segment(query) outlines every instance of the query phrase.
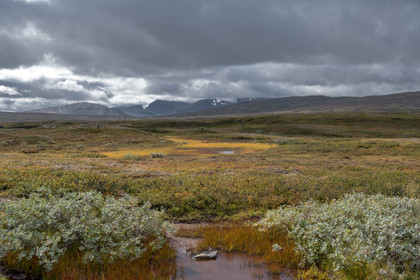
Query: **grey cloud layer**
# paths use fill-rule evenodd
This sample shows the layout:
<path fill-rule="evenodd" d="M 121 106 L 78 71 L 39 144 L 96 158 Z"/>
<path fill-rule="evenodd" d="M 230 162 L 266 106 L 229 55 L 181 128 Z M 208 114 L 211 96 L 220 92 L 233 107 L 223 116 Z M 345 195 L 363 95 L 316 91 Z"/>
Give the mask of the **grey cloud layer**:
<path fill-rule="evenodd" d="M 420 50 L 420 1 L 416 0 L 322 0 L 318 1 L 272 0 L 152 0 L 52 0 L 48 2 L 0 0 L 0 85 L 0 109 L 15 109 L 26 108 L 23 101 L 33 98 L 46 104 L 64 103 L 70 101 L 99 101 L 106 105 L 130 103 L 130 98 L 143 103 L 159 98 L 190 100 L 207 97 L 280 96 L 303 94 L 354 95 L 389 93 L 396 91 L 419 89 Z M 1 69 L 15 69 L 47 64 L 51 67 L 60 67 L 68 70 L 68 75 L 57 77 L 50 76 L 24 82 L 18 76 L 5 78 Z M 10 96 L 11 88 L 21 93 Z M 123 80 L 119 89 L 114 82 Z"/>

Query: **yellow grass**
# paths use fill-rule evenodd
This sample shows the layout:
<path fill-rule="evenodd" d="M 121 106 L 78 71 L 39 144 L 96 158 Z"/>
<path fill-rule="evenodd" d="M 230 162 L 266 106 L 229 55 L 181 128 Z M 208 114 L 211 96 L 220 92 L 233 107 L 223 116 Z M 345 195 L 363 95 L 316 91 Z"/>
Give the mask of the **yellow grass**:
<path fill-rule="evenodd" d="M 233 151 L 237 154 L 247 154 L 265 151 L 276 146 L 272 144 L 245 142 L 213 142 L 198 140 L 185 139 L 178 137 L 166 137 L 167 140 L 177 145 L 164 146 L 160 147 L 142 148 L 137 149 L 135 148 L 125 148 L 117 151 L 103 152 L 104 155 L 115 158 L 122 158 L 128 155 L 149 156 L 153 153 L 162 153 L 168 155 L 186 155 L 205 156 L 209 156 L 217 154 L 221 151 L 227 151 L 225 150 Z"/>
<path fill-rule="evenodd" d="M 133 155 L 144 156 L 149 156 L 153 153 L 163 153 L 169 155 L 172 150 L 171 148 L 167 147 L 164 147 L 160 148 L 145 148 L 137 149 L 133 148 L 121 149 L 117 151 L 107 152 L 101 153 L 109 157 L 116 158 L 123 158 L 127 156 Z"/>

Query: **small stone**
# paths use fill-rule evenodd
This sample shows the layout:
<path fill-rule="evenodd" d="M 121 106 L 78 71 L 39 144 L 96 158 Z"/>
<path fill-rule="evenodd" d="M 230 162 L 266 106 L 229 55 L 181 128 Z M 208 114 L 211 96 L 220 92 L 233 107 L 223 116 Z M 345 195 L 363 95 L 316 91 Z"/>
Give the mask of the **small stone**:
<path fill-rule="evenodd" d="M 195 260 L 215 260 L 217 257 L 218 252 L 216 251 L 204 251 L 197 254 L 191 256 Z"/>

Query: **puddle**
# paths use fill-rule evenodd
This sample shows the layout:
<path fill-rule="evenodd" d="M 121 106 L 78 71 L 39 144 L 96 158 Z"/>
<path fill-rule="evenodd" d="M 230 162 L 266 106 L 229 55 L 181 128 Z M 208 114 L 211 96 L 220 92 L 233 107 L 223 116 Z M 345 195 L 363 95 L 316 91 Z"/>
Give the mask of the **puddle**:
<path fill-rule="evenodd" d="M 243 254 L 219 252 L 216 260 L 200 261 L 193 260 L 187 252 L 187 249 L 196 245 L 199 241 L 199 239 L 176 237 L 171 237 L 171 246 L 176 249 L 177 253 L 176 263 L 177 267 L 177 275 L 171 279 L 178 280 L 194 280 L 198 279 L 203 280 L 212 280 L 216 279 L 233 280 L 241 279 L 242 280 L 294 280 L 287 273 L 286 271 L 280 275 L 276 275 L 275 277 L 269 273 L 264 264 L 260 263 L 257 258 Z"/>
<path fill-rule="evenodd" d="M 218 153 L 223 154 L 229 155 L 234 154 L 234 151 L 221 151 Z"/>

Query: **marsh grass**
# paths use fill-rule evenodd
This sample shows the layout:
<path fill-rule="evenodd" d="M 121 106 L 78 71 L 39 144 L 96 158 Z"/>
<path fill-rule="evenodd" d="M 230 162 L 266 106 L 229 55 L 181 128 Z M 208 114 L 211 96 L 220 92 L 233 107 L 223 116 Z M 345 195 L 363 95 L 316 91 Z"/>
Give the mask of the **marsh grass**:
<path fill-rule="evenodd" d="M 166 243 L 160 250 L 154 251 L 149 248 L 140 258 L 130 261 L 117 261 L 113 263 L 100 264 L 94 263 L 84 263 L 82 254 L 75 249 L 69 251 L 56 263 L 51 271 L 47 271 L 39 264 L 38 260 L 34 258 L 29 261 L 24 260 L 19 261 L 16 255 L 9 255 L 1 260 L 9 269 L 22 272 L 36 279 L 61 280 L 77 280 L 81 279 L 98 280 L 108 279 L 109 280 L 132 280 L 169 279 L 176 274 L 175 251 Z"/>
<path fill-rule="evenodd" d="M 300 269 L 297 274 L 297 279 L 302 280 L 327 280 L 331 279 L 327 273 L 314 266 L 304 270 Z"/>
<path fill-rule="evenodd" d="M 204 156 L 215 155 L 221 150 L 228 150 L 233 149 L 242 154 L 250 154 L 264 151 L 270 148 L 275 148 L 274 144 L 267 143 L 243 142 L 222 142 L 213 140 L 211 141 L 206 141 L 194 139 L 189 139 L 171 136 L 166 138 L 160 142 L 166 144 L 173 143 L 162 147 L 144 147 L 136 149 L 134 148 L 123 148 L 118 150 L 103 152 L 104 155 L 115 158 L 125 158 L 127 154 L 133 154 L 141 156 L 156 155 L 162 154 L 173 155 L 183 155 Z"/>
<path fill-rule="evenodd" d="M 299 258 L 294 249 L 294 242 L 288 238 L 286 233 L 272 230 L 261 231 L 257 227 L 250 225 L 226 223 L 214 224 L 205 225 L 192 229 L 180 229 L 177 235 L 185 237 L 201 238 L 203 239 L 194 250 L 198 251 L 205 250 L 209 248 L 218 249 L 228 252 L 236 252 L 258 257 L 258 261 L 264 264 L 271 273 L 275 274 L 279 274 L 287 268 L 294 269 L 298 268 Z M 273 251 L 273 244 L 281 245 L 281 251 Z"/>

